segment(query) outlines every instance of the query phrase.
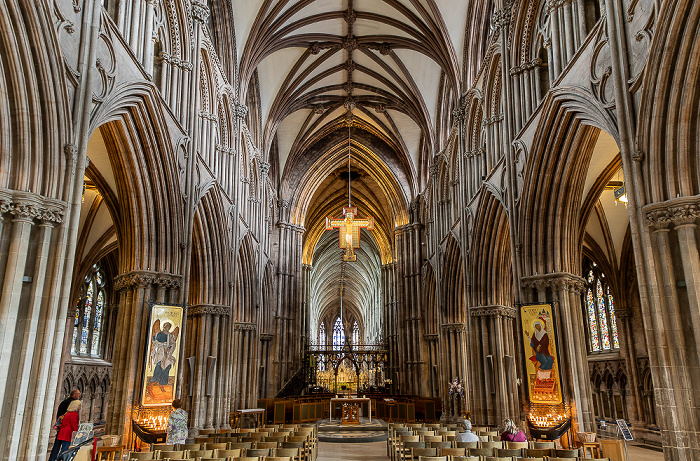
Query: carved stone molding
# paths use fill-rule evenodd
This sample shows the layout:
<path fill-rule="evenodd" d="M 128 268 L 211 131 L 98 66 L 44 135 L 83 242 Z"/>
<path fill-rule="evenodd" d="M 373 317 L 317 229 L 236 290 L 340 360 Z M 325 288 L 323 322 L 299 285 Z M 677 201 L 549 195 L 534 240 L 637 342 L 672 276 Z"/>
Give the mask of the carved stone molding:
<path fill-rule="evenodd" d="M 236 117 L 242 119 L 246 117 L 248 113 L 248 109 L 246 105 L 244 104 L 235 104 L 234 107 L 234 112 Z"/>
<path fill-rule="evenodd" d="M 228 317 L 231 313 L 231 306 L 212 304 L 200 304 L 187 307 L 187 317 L 197 317 L 205 315 L 215 315 Z"/>
<path fill-rule="evenodd" d="M 239 331 L 253 331 L 257 330 L 257 324 L 255 323 L 243 322 L 236 322 L 234 325 L 234 330 Z"/>
<path fill-rule="evenodd" d="M 265 333 L 264 334 L 260 334 L 260 340 L 263 341 L 270 341 L 274 339 L 274 335 L 273 334 Z"/>
<path fill-rule="evenodd" d="M 498 305 L 490 305 L 488 306 L 482 306 L 474 307 L 470 308 L 470 313 L 471 317 L 491 317 L 498 318 L 502 317 L 509 318 L 516 318 L 516 312 L 515 308 L 506 306 Z"/>
<path fill-rule="evenodd" d="M 695 223 L 700 216 L 700 195 L 696 196 L 682 197 L 663 202 L 648 205 L 643 208 L 647 225 L 654 229 L 666 228 L 670 225 L 676 226 Z"/>
<path fill-rule="evenodd" d="M 566 272 L 557 272 L 548 274 L 529 276 L 521 278 L 521 284 L 524 289 L 533 289 L 540 291 L 549 288 L 554 291 L 564 288 L 566 288 L 572 291 L 582 292 L 585 286 L 585 281 L 582 277 Z"/>
<path fill-rule="evenodd" d="M 44 224 L 57 225 L 63 223 L 67 205 L 61 201 L 44 197 L 30 192 L 16 191 L 0 188 L 0 214 L 10 214 L 16 219 L 31 221 L 37 221 Z"/>
<path fill-rule="evenodd" d="M 115 277 L 114 285 L 116 290 L 120 291 L 142 287 L 147 287 L 151 285 L 160 286 L 169 289 L 180 289 L 182 276 L 173 274 L 140 270 L 136 270 L 127 273 L 121 274 Z"/>
<path fill-rule="evenodd" d="M 437 342 L 439 338 L 439 335 L 437 334 L 424 334 L 424 336 L 423 336 L 426 341 L 433 342 Z"/>
<path fill-rule="evenodd" d="M 192 14 L 193 18 L 203 24 L 207 23 L 210 12 L 209 7 L 205 3 L 195 0 L 192 4 Z"/>
<path fill-rule="evenodd" d="M 442 324 L 440 328 L 444 331 L 451 332 L 465 333 L 466 331 L 466 325 L 463 323 L 450 323 L 448 324 Z"/>

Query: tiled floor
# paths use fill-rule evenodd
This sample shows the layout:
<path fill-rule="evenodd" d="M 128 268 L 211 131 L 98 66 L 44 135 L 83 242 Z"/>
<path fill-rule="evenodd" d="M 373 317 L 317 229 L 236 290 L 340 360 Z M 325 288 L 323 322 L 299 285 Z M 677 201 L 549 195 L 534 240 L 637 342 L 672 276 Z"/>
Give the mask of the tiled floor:
<path fill-rule="evenodd" d="M 385 461 L 389 459 L 386 455 L 386 442 L 362 443 L 328 443 L 320 442 L 318 461 L 346 461 L 350 460 Z M 628 448 L 629 456 L 629 460 L 638 461 L 664 461 L 663 453 L 653 450 L 629 444 Z"/>

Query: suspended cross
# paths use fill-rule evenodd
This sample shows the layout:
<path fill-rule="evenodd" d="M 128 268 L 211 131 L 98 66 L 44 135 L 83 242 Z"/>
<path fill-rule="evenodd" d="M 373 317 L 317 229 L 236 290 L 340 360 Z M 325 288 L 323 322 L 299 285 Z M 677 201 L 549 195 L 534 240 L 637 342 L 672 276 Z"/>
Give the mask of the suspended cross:
<path fill-rule="evenodd" d="M 346 250 L 342 260 L 347 261 L 356 261 L 355 248 L 360 248 L 360 228 L 365 228 L 369 230 L 373 230 L 374 220 L 371 216 L 365 219 L 356 219 L 357 207 L 343 207 L 344 219 L 335 219 L 329 215 L 326 219 L 326 230 L 331 230 L 335 228 L 339 228 L 339 247 Z"/>

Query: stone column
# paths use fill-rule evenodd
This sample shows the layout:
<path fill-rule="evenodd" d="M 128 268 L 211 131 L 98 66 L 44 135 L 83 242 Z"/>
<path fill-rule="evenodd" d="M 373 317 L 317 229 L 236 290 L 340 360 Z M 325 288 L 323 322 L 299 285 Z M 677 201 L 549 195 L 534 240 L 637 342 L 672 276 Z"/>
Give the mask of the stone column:
<path fill-rule="evenodd" d="M 514 321 L 517 311 L 512 307 L 495 305 L 470 308 L 474 349 L 472 353 L 473 358 L 472 381 L 477 395 L 473 397 L 473 415 L 478 424 L 498 425 L 505 418 L 518 418 L 520 414 L 518 392 L 516 382 Z"/>
<path fill-rule="evenodd" d="M 548 274 L 525 277 L 521 278 L 523 288 L 531 290 L 538 303 L 552 303 L 552 310 L 556 316 L 554 320 L 557 331 L 559 366 L 565 403 L 570 403 L 572 422 L 574 431 L 595 431 L 594 413 L 592 407 L 592 396 L 588 369 L 587 350 L 584 330 L 586 323 L 584 323 L 581 293 L 585 282 L 581 277 L 566 272 L 557 272 Z"/>

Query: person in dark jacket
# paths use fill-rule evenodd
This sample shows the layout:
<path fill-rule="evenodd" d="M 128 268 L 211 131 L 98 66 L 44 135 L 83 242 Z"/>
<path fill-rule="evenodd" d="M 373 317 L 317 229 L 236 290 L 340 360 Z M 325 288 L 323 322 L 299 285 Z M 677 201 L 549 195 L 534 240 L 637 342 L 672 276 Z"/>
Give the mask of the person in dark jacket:
<path fill-rule="evenodd" d="M 56 417 L 57 418 L 65 414 L 70 403 L 75 400 L 79 400 L 81 396 L 81 391 L 78 389 L 73 389 L 68 397 L 59 404 Z"/>
<path fill-rule="evenodd" d="M 74 400 L 69 403 L 65 413 L 63 416 L 53 448 L 48 461 L 55 461 L 59 455 L 70 447 L 71 440 L 73 432 L 77 431 L 79 427 L 79 413 L 82 401 L 78 400 Z"/>

